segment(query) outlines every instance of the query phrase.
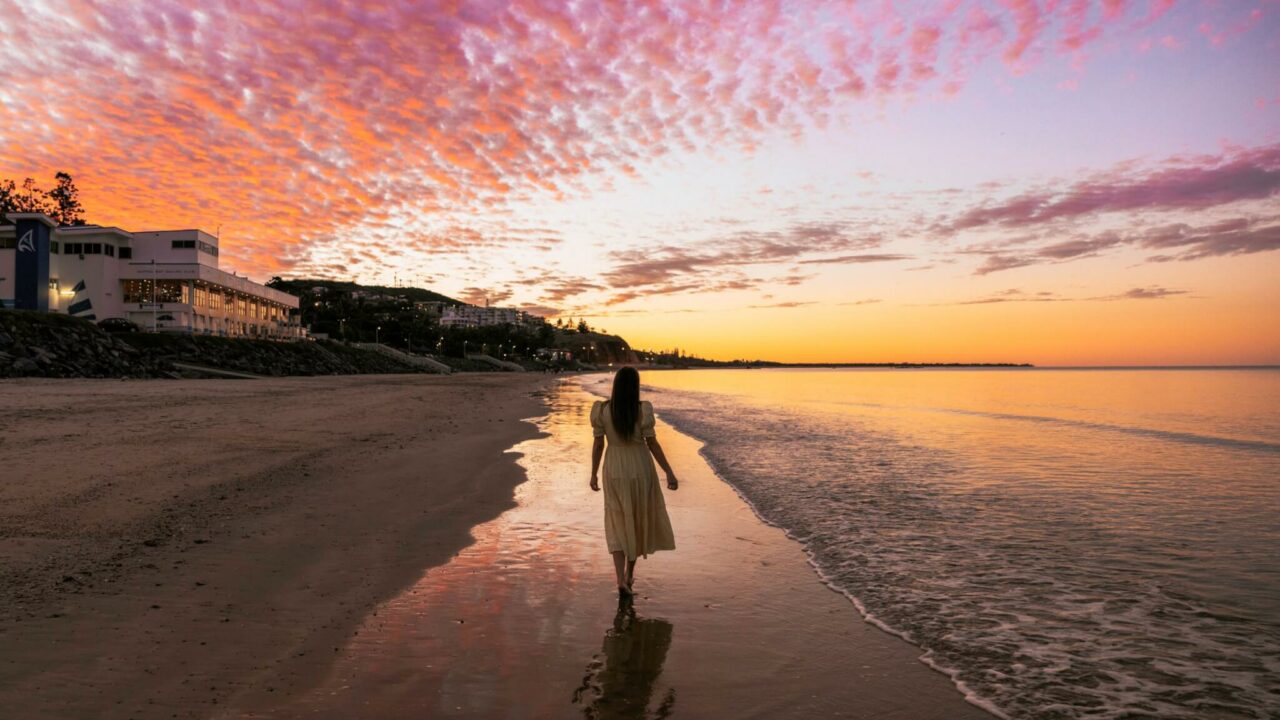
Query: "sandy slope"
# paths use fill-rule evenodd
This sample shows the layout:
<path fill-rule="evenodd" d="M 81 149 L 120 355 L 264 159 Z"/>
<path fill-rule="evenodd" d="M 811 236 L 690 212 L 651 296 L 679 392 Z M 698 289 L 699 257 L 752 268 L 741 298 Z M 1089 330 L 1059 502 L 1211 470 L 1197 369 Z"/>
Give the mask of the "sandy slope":
<path fill-rule="evenodd" d="M 0 630 L 0 705 L 9 717 L 203 717 L 243 691 L 286 693 L 313 683 L 368 611 L 418 578 L 423 568 L 446 561 L 470 541 L 469 529 L 512 505 L 512 488 L 524 477 L 507 448 L 535 432 L 519 419 L 541 413 L 542 377 L 488 374 L 445 378 L 418 376 L 325 377 L 251 381 L 0 381 Z"/>

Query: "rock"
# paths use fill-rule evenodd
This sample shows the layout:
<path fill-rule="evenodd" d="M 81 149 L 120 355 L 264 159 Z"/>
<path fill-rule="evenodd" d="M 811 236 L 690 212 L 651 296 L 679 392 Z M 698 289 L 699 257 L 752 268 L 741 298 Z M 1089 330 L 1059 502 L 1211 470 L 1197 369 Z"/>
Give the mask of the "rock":
<path fill-rule="evenodd" d="M 0 330 L 0 347 L 7 347 L 13 344 L 14 340 L 12 336 Z"/>
<path fill-rule="evenodd" d="M 14 372 L 21 374 L 33 373 L 39 370 L 39 365 L 34 361 L 28 358 L 23 357 L 17 359 L 12 363 L 11 367 Z"/>

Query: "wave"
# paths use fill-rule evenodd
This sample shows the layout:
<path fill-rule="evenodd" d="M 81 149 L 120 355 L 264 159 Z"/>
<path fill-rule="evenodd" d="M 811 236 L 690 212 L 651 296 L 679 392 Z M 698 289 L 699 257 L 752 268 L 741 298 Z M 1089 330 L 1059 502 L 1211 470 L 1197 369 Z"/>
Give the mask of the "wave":
<path fill-rule="evenodd" d="M 856 402 L 840 402 L 835 404 L 857 407 L 866 407 L 887 410 L 907 410 L 932 412 L 1020 422 L 1040 423 L 1057 426 L 1119 433 L 1161 440 L 1234 449 L 1280 453 L 1280 443 L 1257 440 L 1210 435 L 1156 428 L 1123 425 L 1050 416 L 985 411 L 943 407 L 907 406 L 894 406 L 876 403 Z"/>
<path fill-rule="evenodd" d="M 662 419 L 703 443 L 700 453 L 765 523 L 778 527 L 802 545 L 820 579 L 849 599 L 867 621 L 921 648 L 921 662 L 947 675 L 970 702 L 1000 717 L 1107 720 L 1137 716 L 1179 718 L 1272 716 L 1280 699 L 1280 619 L 1245 613 L 1219 598 L 1194 593 L 1161 568 L 1220 560 L 1191 551 L 1230 518 L 1229 507 L 1202 511 L 1225 513 L 1199 526 L 1163 527 L 1141 497 L 1129 502 L 1123 492 L 1102 501 L 1133 520 L 1146 534 L 1136 535 L 1096 520 L 1076 496 L 1010 492 L 983 475 L 991 469 L 953 448 L 927 447 L 886 429 L 873 418 L 853 418 L 816 407 L 786 411 L 751 404 L 750 397 L 648 387 Z M 1069 430 L 1099 430 L 1262 455 L 1269 468 L 1276 444 L 1045 416 L 929 408 L 940 412 L 1049 424 Z M 1102 491 L 1108 469 L 1099 467 L 1093 481 Z M 1079 443 L 1096 445 L 1098 438 L 1076 432 Z M 890 413 L 919 408 L 877 407 Z M 1079 476 L 1082 467 L 1061 468 Z M 1003 470 L 1016 479 L 1017 467 Z"/>

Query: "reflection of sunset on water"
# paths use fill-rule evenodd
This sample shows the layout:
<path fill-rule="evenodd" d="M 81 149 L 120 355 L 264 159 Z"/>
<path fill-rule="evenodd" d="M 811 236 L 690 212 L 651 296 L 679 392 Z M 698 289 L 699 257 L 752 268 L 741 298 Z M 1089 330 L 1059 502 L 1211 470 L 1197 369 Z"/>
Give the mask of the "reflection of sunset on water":
<path fill-rule="evenodd" d="M 476 541 L 369 616 L 350 641 L 336 653 L 333 668 L 315 689 L 277 706 L 254 709 L 250 716 L 276 719 L 313 716 L 444 717 L 489 718 L 509 711 L 520 717 L 557 717 L 589 711 L 599 718 L 672 717 L 746 716 L 807 717 L 851 709 L 898 720 L 948 720 L 986 717 L 961 699 L 944 677 L 920 665 L 914 649 L 864 623 L 847 601 L 822 586 L 796 546 L 775 529 L 766 527 L 697 457 L 697 444 L 660 423 L 658 433 L 682 476 L 681 489 L 666 499 L 681 549 L 639 561 L 634 606 L 620 610 L 605 544 L 600 496 L 587 489 L 587 464 L 591 435 L 587 414 L 593 397 L 566 385 L 546 396 L 553 411 L 538 423 L 547 436 L 516 446 L 530 479 L 516 488 L 517 507 L 472 531 Z"/>

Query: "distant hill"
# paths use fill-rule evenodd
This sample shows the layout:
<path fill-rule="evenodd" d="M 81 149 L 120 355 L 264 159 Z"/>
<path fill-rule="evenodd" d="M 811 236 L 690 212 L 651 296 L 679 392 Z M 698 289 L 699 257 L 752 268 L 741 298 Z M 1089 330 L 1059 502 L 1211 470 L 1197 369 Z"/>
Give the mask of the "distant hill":
<path fill-rule="evenodd" d="M 555 347 L 573 352 L 576 359 L 584 362 L 604 364 L 619 364 L 636 363 L 638 358 L 625 339 L 617 335 L 605 334 L 590 330 L 583 332 L 571 329 L 557 329 L 554 338 Z"/>
<path fill-rule="evenodd" d="M 303 278 L 301 279 L 273 279 L 269 286 L 297 296 L 312 292 L 314 288 L 323 287 L 329 292 L 338 291 L 350 293 L 360 291 L 382 294 L 392 296 L 402 296 L 414 302 L 441 302 L 458 305 L 469 304 L 427 289 L 414 287 L 396 287 L 372 285 L 362 285 L 354 282 Z"/>

